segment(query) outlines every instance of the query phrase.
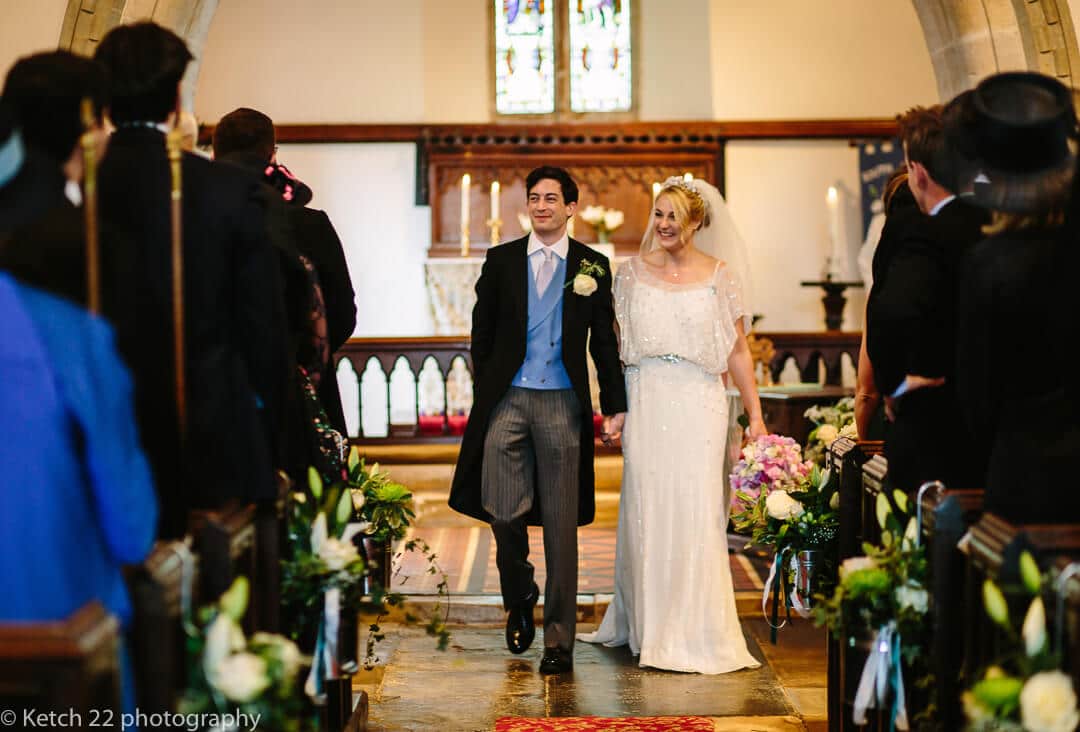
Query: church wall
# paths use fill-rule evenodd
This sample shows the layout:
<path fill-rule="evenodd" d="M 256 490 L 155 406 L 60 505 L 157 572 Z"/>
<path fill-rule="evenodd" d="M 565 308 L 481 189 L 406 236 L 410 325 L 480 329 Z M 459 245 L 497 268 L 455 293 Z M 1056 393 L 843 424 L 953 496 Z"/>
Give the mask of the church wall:
<path fill-rule="evenodd" d="M 5 21 L 0 23 L 0 72 L 4 76 L 18 58 L 39 51 L 56 49 L 67 5 L 67 0 L 15 0 L 15 7 L 4 13 Z"/>

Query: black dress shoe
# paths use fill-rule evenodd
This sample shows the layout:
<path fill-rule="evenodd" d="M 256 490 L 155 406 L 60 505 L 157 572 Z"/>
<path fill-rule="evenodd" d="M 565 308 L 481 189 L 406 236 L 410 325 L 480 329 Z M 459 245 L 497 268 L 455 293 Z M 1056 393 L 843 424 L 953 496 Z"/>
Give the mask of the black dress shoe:
<path fill-rule="evenodd" d="M 539 587 L 534 583 L 531 595 L 517 605 L 510 608 L 506 626 L 505 637 L 508 649 L 513 653 L 518 654 L 522 653 L 529 649 L 535 637 L 535 626 L 533 616 L 533 610 L 539 598 Z"/>
<path fill-rule="evenodd" d="M 573 659 L 572 652 L 559 648 L 545 648 L 540 664 L 539 669 L 540 673 L 546 675 L 559 674 L 571 671 L 573 668 Z"/>

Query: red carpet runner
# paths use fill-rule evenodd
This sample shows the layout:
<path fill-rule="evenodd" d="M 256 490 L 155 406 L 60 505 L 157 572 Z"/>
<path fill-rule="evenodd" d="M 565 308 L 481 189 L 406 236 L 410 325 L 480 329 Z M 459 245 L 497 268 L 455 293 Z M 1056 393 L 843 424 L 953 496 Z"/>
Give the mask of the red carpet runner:
<path fill-rule="evenodd" d="M 530 719 L 518 718 L 502 718 L 496 721 L 495 732 L 623 732 L 627 731 L 646 732 L 712 732 L 715 728 L 711 720 L 705 717 L 680 716 L 676 717 L 634 718 L 611 718 L 589 717 Z"/>

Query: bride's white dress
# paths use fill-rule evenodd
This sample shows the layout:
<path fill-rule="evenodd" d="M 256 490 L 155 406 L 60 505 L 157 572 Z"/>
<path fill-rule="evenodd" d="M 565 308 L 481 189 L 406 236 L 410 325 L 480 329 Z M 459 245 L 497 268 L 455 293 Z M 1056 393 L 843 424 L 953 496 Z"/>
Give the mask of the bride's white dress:
<path fill-rule="evenodd" d="M 714 674 L 760 665 L 747 650 L 736 611 L 726 537 L 727 513 L 724 486 L 728 424 L 728 402 L 722 376 L 737 336 L 736 319 L 746 317 L 738 286 L 720 264 L 707 282 L 671 284 L 652 275 L 640 258 L 632 258 L 618 269 L 614 288 L 629 406 L 623 433 L 624 464 L 617 534 L 615 596 L 597 632 L 578 636 L 581 640 L 613 646 L 628 644 L 642 666 Z"/>

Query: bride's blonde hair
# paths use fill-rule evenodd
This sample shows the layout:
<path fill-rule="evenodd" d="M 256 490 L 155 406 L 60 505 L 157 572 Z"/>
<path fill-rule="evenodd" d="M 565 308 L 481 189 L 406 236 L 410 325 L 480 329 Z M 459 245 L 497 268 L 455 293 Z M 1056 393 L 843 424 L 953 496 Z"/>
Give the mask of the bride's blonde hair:
<path fill-rule="evenodd" d="M 692 183 L 685 182 L 681 179 L 674 181 L 669 179 L 660 190 L 656 197 L 657 203 L 661 197 L 667 197 L 671 204 L 684 241 L 688 239 L 687 234 L 709 225 L 710 221 L 705 201 L 699 193 L 692 187 Z M 640 251 L 643 256 L 653 249 L 653 243 L 655 235 L 655 226 L 652 213 L 642 241 Z"/>

